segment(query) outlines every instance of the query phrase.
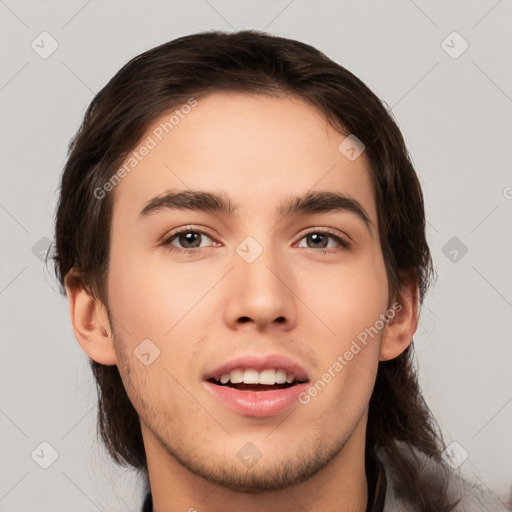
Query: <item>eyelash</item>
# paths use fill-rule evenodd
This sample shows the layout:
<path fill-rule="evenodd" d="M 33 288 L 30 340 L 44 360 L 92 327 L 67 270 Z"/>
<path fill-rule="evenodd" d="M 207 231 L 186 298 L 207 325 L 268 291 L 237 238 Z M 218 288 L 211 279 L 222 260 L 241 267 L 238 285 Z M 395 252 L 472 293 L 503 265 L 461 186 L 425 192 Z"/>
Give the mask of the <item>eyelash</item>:
<path fill-rule="evenodd" d="M 208 236 L 208 237 L 213 239 L 213 236 L 207 232 L 190 227 L 188 227 L 172 233 L 161 243 L 171 252 L 174 252 L 191 255 L 197 254 L 203 252 L 204 248 L 185 249 L 177 247 L 171 244 L 174 239 L 181 234 L 190 232 L 197 233 Z M 333 254 L 338 252 L 341 250 L 349 251 L 353 247 L 351 243 L 331 230 L 327 229 L 318 229 L 316 230 L 312 230 L 302 235 L 299 241 L 311 234 L 317 234 L 328 235 L 336 240 L 342 248 L 340 249 L 330 250 L 309 248 L 315 252 L 319 252 L 323 254 Z"/>

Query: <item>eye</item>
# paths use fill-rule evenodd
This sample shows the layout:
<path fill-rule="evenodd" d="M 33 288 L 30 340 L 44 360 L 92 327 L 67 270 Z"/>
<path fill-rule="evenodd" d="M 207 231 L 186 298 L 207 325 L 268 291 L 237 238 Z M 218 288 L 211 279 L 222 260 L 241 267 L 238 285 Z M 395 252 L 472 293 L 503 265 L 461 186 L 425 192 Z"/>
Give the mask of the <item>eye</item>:
<path fill-rule="evenodd" d="M 191 228 L 186 228 L 174 232 L 168 237 L 167 237 L 163 243 L 170 251 L 177 251 L 177 252 L 193 254 L 197 252 L 202 252 L 201 249 L 208 246 L 203 244 L 202 242 L 213 241 L 211 237 L 203 231 Z"/>
<path fill-rule="evenodd" d="M 216 246 L 221 245 L 216 242 L 204 231 L 191 227 L 187 227 L 171 233 L 162 243 L 169 251 L 192 255 L 202 252 L 205 247 L 213 246 L 207 242 L 213 242 Z M 326 229 L 322 230 L 317 230 L 305 234 L 299 241 L 298 247 L 305 247 L 299 243 L 303 240 L 308 240 L 306 248 L 313 249 L 324 254 L 331 253 L 336 253 L 342 250 L 349 250 L 352 244 L 334 232 Z"/>
<path fill-rule="evenodd" d="M 347 250 L 351 248 L 350 242 L 329 230 L 318 230 L 314 231 L 311 231 L 302 237 L 299 243 L 303 240 L 310 240 L 310 243 L 307 243 L 307 248 L 320 249 L 322 253 L 335 253 L 340 251 L 338 250 Z M 338 249 L 340 245 L 343 249 Z M 334 249 L 336 250 L 324 250 L 327 249 Z"/>

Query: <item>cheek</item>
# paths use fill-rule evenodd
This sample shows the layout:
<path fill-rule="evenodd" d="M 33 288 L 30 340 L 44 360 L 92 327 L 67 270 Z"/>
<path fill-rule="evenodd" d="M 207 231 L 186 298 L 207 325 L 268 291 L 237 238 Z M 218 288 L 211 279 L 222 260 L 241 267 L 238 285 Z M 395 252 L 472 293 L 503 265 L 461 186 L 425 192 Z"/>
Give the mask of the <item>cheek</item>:
<path fill-rule="evenodd" d="M 303 272 L 301 293 L 308 305 L 318 316 L 321 322 L 316 322 L 317 328 L 315 351 L 320 363 L 313 385 L 317 389 L 312 391 L 313 395 L 318 396 L 318 405 L 327 409 L 334 404 L 340 406 L 334 410 L 347 412 L 353 408 L 353 418 L 357 415 L 369 400 L 373 387 L 378 364 L 381 337 L 384 324 L 381 317 L 386 311 L 388 298 L 387 287 L 387 277 L 383 260 L 370 255 L 362 255 L 355 264 L 334 268 L 327 273 L 317 273 L 315 280 L 311 280 L 314 272 Z M 315 283 L 314 293 L 311 292 L 311 283 Z M 315 336 L 311 330 L 310 336 Z M 324 334 L 318 335 L 321 330 Z"/>
<path fill-rule="evenodd" d="M 179 374 L 169 363 L 164 350 L 161 357 L 157 358 L 150 366 L 143 365 L 132 354 L 125 339 L 117 339 L 117 349 L 120 356 L 118 366 L 126 393 L 142 421 L 147 425 L 151 425 L 152 429 L 159 432 L 167 432 L 171 422 L 169 415 L 171 411 L 180 411 L 180 415 L 186 417 L 197 417 L 201 412 L 196 401 L 192 400 L 184 387 L 178 383 L 183 382 L 183 375 Z"/>
<path fill-rule="evenodd" d="M 353 256 L 344 265 L 325 267 L 319 272 L 320 267 L 307 267 L 301 270 L 297 281 L 300 285 L 297 293 L 304 301 L 323 326 L 322 331 L 326 333 L 325 339 L 332 339 L 333 343 L 328 345 L 340 349 L 366 329 L 372 327 L 386 310 L 388 299 L 388 282 L 383 259 L 368 253 L 357 257 Z"/>
<path fill-rule="evenodd" d="M 167 260 L 164 250 L 150 255 L 138 256 L 135 252 L 124 258 L 117 258 L 118 263 L 111 270 L 109 276 L 109 296 L 114 316 L 131 334 L 132 338 L 147 338 L 164 339 L 171 336 L 180 324 L 195 307 L 207 290 L 213 286 L 215 279 L 210 272 L 194 272 L 193 263 L 185 264 L 183 269 L 172 268 Z"/>
<path fill-rule="evenodd" d="M 181 382 L 197 372 L 199 361 L 200 345 L 207 337 L 205 333 L 212 332 L 208 327 L 208 319 L 220 317 L 211 313 L 215 306 L 204 293 L 213 288 L 219 277 L 212 274 L 211 268 L 200 272 L 193 268 L 194 264 L 184 265 L 188 269 L 177 271 L 171 268 L 165 252 L 161 251 L 157 254 L 138 258 L 135 252 L 124 258 L 118 258 L 109 275 L 109 299 L 116 331 L 119 335 L 119 347 L 126 355 L 125 360 L 128 372 L 132 363 L 134 379 L 140 378 L 140 385 L 152 387 L 153 398 L 165 392 L 158 388 L 158 382 L 169 382 L 173 384 L 172 375 Z M 133 355 L 147 351 L 158 354 L 151 366 L 143 367 Z M 145 342 L 148 338 L 152 343 Z M 126 356 L 131 358 L 128 362 Z"/>

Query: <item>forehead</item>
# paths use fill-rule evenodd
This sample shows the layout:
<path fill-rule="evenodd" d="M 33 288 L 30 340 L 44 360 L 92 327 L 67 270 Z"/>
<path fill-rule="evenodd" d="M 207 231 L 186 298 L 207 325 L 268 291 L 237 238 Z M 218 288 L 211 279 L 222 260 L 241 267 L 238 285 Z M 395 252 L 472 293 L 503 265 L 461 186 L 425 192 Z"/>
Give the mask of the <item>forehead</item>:
<path fill-rule="evenodd" d="M 272 97 L 264 95 L 217 92 L 200 99 L 187 102 L 160 116 L 151 124 L 135 150 L 137 157 L 129 154 L 124 167 L 129 170 L 115 188 L 114 216 L 121 215 L 125 218 L 134 218 L 152 198 L 167 191 L 197 189 L 223 193 L 239 206 L 238 211 L 263 215 L 272 209 L 272 215 L 285 196 L 302 195 L 310 191 L 338 191 L 357 199 L 373 219 L 376 215 L 368 162 L 364 153 L 351 162 L 338 147 L 347 136 L 334 129 L 322 113 L 301 99 L 294 97 Z"/>

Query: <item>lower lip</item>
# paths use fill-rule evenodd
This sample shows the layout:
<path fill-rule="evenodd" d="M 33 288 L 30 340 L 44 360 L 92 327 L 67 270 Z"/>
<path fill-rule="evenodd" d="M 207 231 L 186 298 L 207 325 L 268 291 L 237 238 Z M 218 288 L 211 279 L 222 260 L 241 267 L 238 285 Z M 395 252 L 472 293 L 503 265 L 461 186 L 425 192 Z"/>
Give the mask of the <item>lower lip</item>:
<path fill-rule="evenodd" d="M 278 390 L 260 391 L 254 391 L 240 390 L 227 386 L 222 386 L 216 385 L 210 382 L 205 382 L 206 388 L 228 408 L 242 415 L 261 418 L 274 416 L 285 411 L 291 407 L 294 403 L 298 403 L 298 397 L 307 387 L 307 383 L 297 384 L 291 387 Z"/>

